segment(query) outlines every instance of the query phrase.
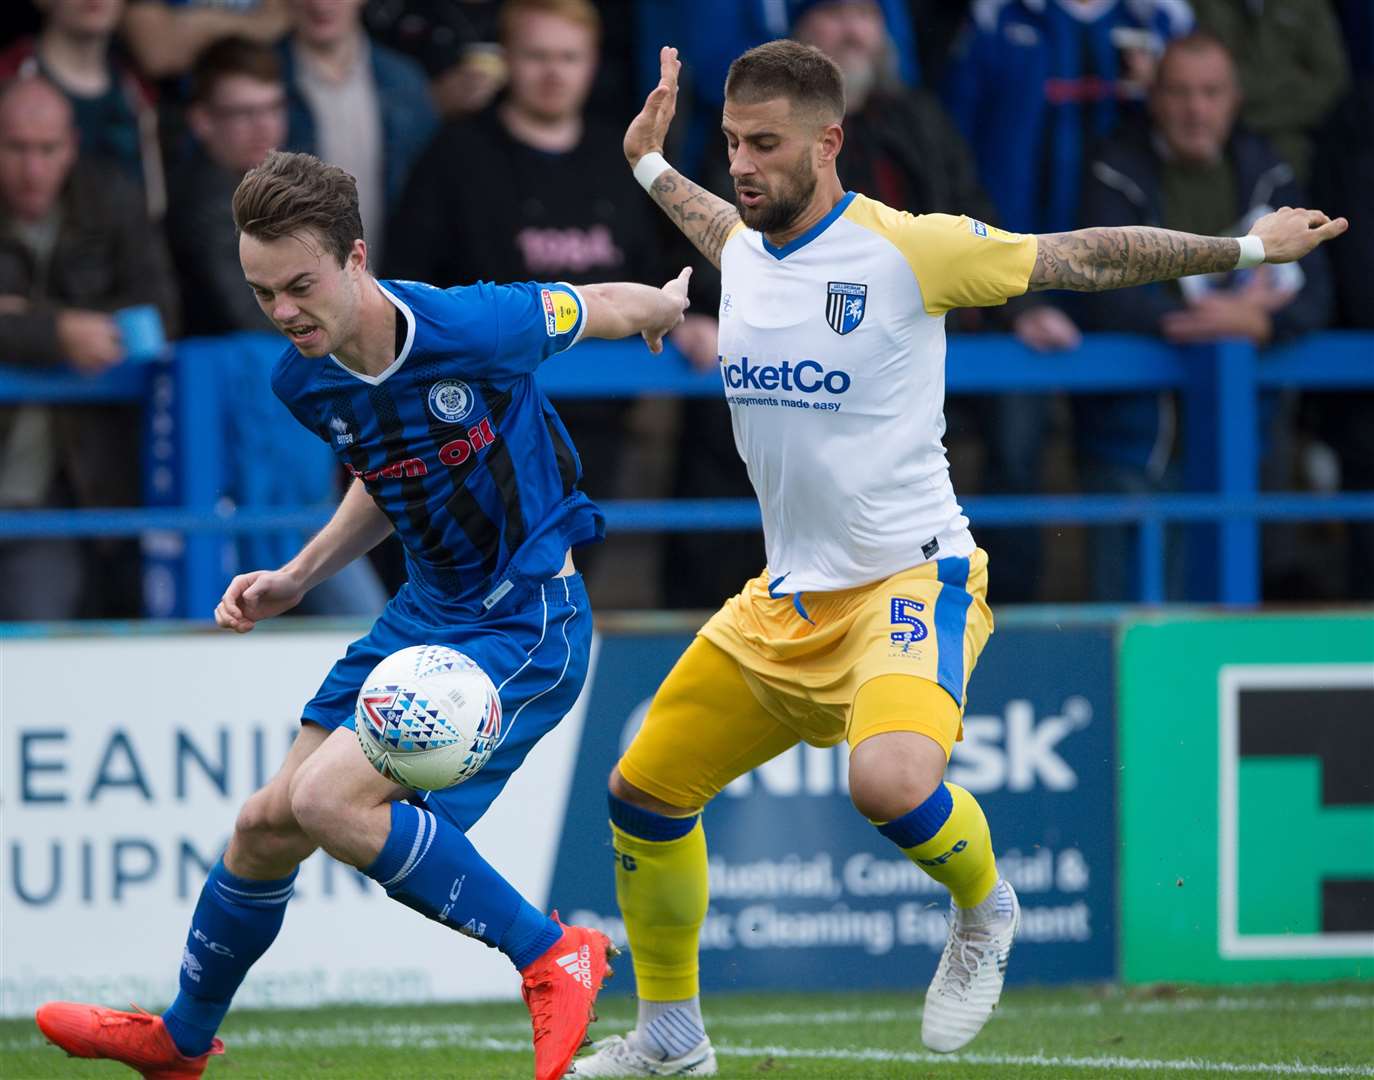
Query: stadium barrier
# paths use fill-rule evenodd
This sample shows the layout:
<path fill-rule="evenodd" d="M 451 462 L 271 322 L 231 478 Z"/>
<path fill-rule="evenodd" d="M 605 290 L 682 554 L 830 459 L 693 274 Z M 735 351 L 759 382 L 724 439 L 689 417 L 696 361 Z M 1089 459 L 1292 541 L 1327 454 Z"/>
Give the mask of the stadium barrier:
<path fill-rule="evenodd" d="M 7 797 L 2 818 L 0 1015 L 21 1015 L 52 996 L 155 1005 L 174 994 L 181 938 L 208 868 L 224 845 L 238 805 L 276 769 L 295 730 L 299 707 L 359 628 L 299 621 L 269 624 L 243 638 L 150 622 L 89 630 L 13 627 L 0 642 L 0 780 Z M 1018 886 L 1024 908 L 1023 946 L 1010 975 L 1015 982 L 1106 980 L 1116 975 L 1115 822 L 1113 627 L 1099 619 L 1051 625 L 1021 618 L 1001 627 L 976 680 L 951 776 L 977 794 L 996 825 L 1002 868 Z M 713 898 L 703 942 L 703 983 L 710 990 L 807 986 L 850 987 L 913 987 L 930 977 L 944 943 L 946 903 L 933 883 L 855 812 L 848 798 L 845 748 L 797 747 L 731 786 L 707 811 Z M 605 809 L 605 777 L 696 626 L 661 616 L 599 632 L 586 688 L 573 712 L 538 745 L 472 834 L 474 842 L 533 903 L 603 927 L 621 943 Z M 504 958 L 397 906 L 364 876 L 317 853 L 303 866 L 280 939 L 247 979 L 241 1005 L 313 1005 L 331 1001 L 408 1001 L 514 997 L 518 984 Z M 64 694 L 60 717 L 50 708 L 54 688 L 70 682 L 73 671 L 99 694 Z M 611 988 L 626 993 L 632 981 L 621 976 Z"/>
<path fill-rule="evenodd" d="M 1024 922 L 1008 975 L 1011 983 L 1183 980 L 1236 982 L 1368 977 L 1374 960 L 1374 739 L 1374 614 L 1240 616 L 1031 608 L 1003 613 L 975 674 L 950 777 L 976 793 L 991 821 L 1000 867 L 1020 891 Z M 323 620 L 268 622 L 246 638 L 165 623 L 5 628 L 0 637 L 0 858 L 0 1015 L 23 1015 L 47 997 L 157 1005 L 174 994 L 181 939 L 205 873 L 224 844 L 238 805 L 275 770 L 296 730 L 299 707 L 360 627 Z M 799 746 L 732 784 L 706 811 L 712 901 L 703 936 L 702 975 L 706 990 L 918 988 L 931 976 L 944 940 L 944 893 L 855 813 L 847 794 L 846 749 Z M 605 812 L 605 776 L 643 719 L 651 696 L 696 629 L 688 616 L 603 616 L 585 689 L 572 713 L 538 745 L 471 836 L 531 902 L 601 927 L 622 943 Z M 317 853 L 303 867 L 281 937 L 244 984 L 240 1005 L 303 1006 L 342 1001 L 404 1002 L 514 997 L 517 984 L 504 958 L 398 907 L 362 875 Z M 96 693 L 68 692 L 74 674 Z"/>
<path fill-rule="evenodd" d="M 96 378 L 0 367 L 0 402 L 138 400 L 146 403 L 145 486 L 147 507 L 127 510 L 0 511 L 0 536 L 142 535 L 148 558 L 147 612 L 157 617 L 207 617 L 234 566 L 276 565 L 288 558 L 303 532 L 317 527 L 329 517 L 328 452 L 271 400 L 266 371 L 281 348 L 280 338 L 266 334 L 180 341 L 165 362 L 123 366 Z M 1265 521 L 1374 519 L 1374 492 L 1333 495 L 1260 494 L 1259 394 L 1281 388 L 1337 389 L 1374 386 L 1374 334 L 1326 333 L 1262 353 L 1239 341 L 1177 349 L 1152 339 L 1115 335 L 1092 336 L 1074 353 L 1039 355 L 1007 337 L 969 336 L 951 339 L 946 381 L 949 393 L 1039 392 L 1093 393 L 1178 391 L 1184 398 L 1187 489 L 1185 494 L 1149 497 L 1104 495 L 974 497 L 963 504 L 976 525 L 1128 523 L 1137 527 L 1139 600 L 1155 604 L 1165 599 L 1165 525 L 1188 522 L 1202 533 L 1214 594 L 1194 597 L 1233 606 L 1254 605 L 1260 598 L 1260 523 Z M 542 365 L 539 381 L 553 398 L 641 395 L 716 396 L 722 387 L 717 374 L 696 372 L 669 346 L 662 357 L 649 356 L 638 342 L 586 342 Z M 752 529 L 759 525 L 758 508 L 750 499 L 707 501 L 612 501 L 605 505 L 609 527 L 624 531 Z"/>

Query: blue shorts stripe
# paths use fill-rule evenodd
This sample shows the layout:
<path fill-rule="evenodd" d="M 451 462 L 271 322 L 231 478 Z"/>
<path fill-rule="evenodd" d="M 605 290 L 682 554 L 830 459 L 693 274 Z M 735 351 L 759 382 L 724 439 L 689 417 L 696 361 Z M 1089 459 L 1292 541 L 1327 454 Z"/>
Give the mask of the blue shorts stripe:
<path fill-rule="evenodd" d="M 964 702 L 964 641 L 968 611 L 972 598 L 967 589 L 971 561 L 965 557 L 949 557 L 937 561 L 937 576 L 943 586 L 937 599 L 934 618 L 938 653 L 937 681 L 962 708 Z"/>

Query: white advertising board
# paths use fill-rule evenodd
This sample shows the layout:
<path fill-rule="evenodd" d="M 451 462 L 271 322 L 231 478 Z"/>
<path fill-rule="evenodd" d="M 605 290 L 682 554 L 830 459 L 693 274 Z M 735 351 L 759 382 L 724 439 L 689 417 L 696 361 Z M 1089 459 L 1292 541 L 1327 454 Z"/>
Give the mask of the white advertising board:
<path fill-rule="evenodd" d="M 204 877 L 228 838 L 237 808 L 277 767 L 298 728 L 299 709 L 355 634 L 285 630 L 238 637 L 212 632 L 0 639 L 0 1016 L 24 1015 L 44 1000 L 67 997 L 122 1007 L 131 1000 L 155 1009 L 173 997 L 186 929 Z M 397 905 L 363 875 L 318 853 L 304 864 L 278 940 L 250 974 L 235 1002 L 240 1005 L 311 1005 L 334 1001 L 414 1001 L 512 997 L 519 981 L 504 956 Z M 471 835 L 479 850 L 536 906 L 545 906 L 585 709 L 581 700 L 570 716 L 536 748 Z"/>

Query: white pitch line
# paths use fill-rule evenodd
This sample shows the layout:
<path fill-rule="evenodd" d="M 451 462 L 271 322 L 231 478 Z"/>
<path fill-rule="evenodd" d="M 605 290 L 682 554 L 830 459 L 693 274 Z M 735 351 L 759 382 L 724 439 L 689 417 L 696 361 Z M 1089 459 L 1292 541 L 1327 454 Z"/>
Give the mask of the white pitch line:
<path fill-rule="evenodd" d="M 239 1028 L 231 1018 L 226 1037 L 236 1045 L 386 1045 L 398 1040 L 464 1039 L 484 1035 L 522 1035 L 530 1029 L 525 1019 L 476 1024 L 462 1021 L 338 1023 L 327 1026 L 264 1027 L 255 1025 Z M 1314 1011 L 1374 1009 L 1374 996 L 1338 995 L 1314 999 L 1304 1004 L 1273 997 L 1222 997 L 1207 999 L 1166 999 L 1150 1001 L 1121 1001 L 1087 1002 L 1073 1005 L 1001 1006 L 997 1016 L 1012 1019 L 1052 1016 L 1094 1016 L 1118 1012 L 1126 1015 L 1166 1013 L 1256 1011 L 1289 1006 Z M 734 1029 L 798 1024 L 814 1026 L 866 1022 L 918 1022 L 922 1011 L 917 1003 L 909 1009 L 845 1009 L 799 1012 L 777 1011 L 740 1016 L 708 1014 L 709 1027 Z M 42 1036 L 35 1032 L 30 1036 L 0 1040 L 0 1049 L 17 1050 L 45 1045 Z M 603 1014 L 597 1032 L 631 1027 L 635 1019 L 630 1014 Z M 461 1014 L 463 1004 L 453 1004 L 454 1014 Z"/>
<path fill-rule="evenodd" d="M 765 1056 L 778 1058 L 896 1062 L 932 1065 L 954 1064 L 999 1066 L 1025 1066 L 1070 1069 L 1098 1068 L 1137 1071 L 1195 1071 L 1238 1074 L 1355 1077 L 1374 1076 L 1374 1067 L 1350 1066 L 1323 1066 L 1298 1062 L 1284 1063 L 1234 1063 L 1192 1058 L 1178 1059 L 1146 1059 L 1118 1057 L 1073 1057 L 1065 1056 L 964 1053 L 941 1054 L 860 1049 L 803 1049 L 767 1046 L 717 1046 L 716 1053 L 734 1056 Z"/>
<path fill-rule="evenodd" d="M 1156 1072 L 1189 1071 L 1234 1075 L 1374 1077 L 1374 1067 L 1317 1065 L 1299 1062 L 1229 1062 L 1192 1058 L 1172 1059 L 971 1053 L 941 1054 L 850 1048 L 804 1048 L 717 1043 L 716 1052 L 724 1056 L 860 1062 L 894 1062 L 929 1065 L 1022 1066 L 1064 1069 L 1106 1069 Z M 448 1024 L 375 1024 L 364 1027 L 339 1025 L 331 1028 L 243 1028 L 230 1034 L 233 1047 L 382 1047 L 392 1049 L 471 1049 L 511 1053 L 529 1053 L 530 1042 L 499 1039 L 477 1034 L 478 1025 Z M 45 1043 L 41 1036 L 1 1043 L 6 1050 L 32 1049 Z M 496 1025 L 479 1025 L 488 1032 Z"/>

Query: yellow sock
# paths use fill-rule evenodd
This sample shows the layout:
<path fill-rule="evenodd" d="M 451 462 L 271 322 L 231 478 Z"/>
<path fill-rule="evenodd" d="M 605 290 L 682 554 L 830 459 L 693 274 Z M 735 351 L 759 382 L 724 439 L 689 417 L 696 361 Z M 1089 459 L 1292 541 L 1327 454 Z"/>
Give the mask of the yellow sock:
<path fill-rule="evenodd" d="M 706 916 L 708 904 L 708 866 L 704 831 L 699 816 L 685 834 L 669 840 L 651 840 L 632 835 L 612 821 L 617 901 L 624 920 L 633 959 L 638 997 L 650 1001 L 681 1001 L 699 995 L 699 933 Z"/>
<path fill-rule="evenodd" d="M 998 877 L 987 821 L 976 799 L 962 787 L 946 782 L 924 803 L 906 815 L 879 827 L 880 831 L 898 844 L 906 855 L 930 876 L 946 886 L 958 907 L 973 908 L 990 894 Z M 914 843 L 909 842 L 918 836 L 929 837 Z"/>

